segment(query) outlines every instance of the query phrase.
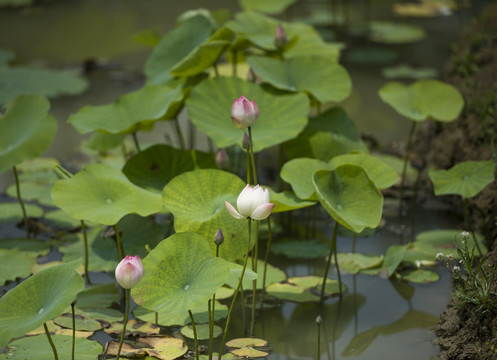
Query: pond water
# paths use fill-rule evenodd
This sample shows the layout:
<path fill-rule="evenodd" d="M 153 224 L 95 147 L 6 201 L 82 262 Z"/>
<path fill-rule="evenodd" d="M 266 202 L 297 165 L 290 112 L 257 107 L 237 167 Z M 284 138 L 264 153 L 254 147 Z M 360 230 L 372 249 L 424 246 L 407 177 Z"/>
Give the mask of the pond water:
<path fill-rule="evenodd" d="M 59 122 L 59 131 L 55 141 L 46 153 L 63 161 L 73 159 L 83 138 L 72 126 L 65 123 L 68 117 L 84 105 L 107 104 L 123 94 L 139 88 L 143 84 L 142 67 L 151 49 L 132 41 L 133 35 L 145 29 L 155 29 L 160 33 L 172 28 L 178 15 L 185 10 L 206 7 L 210 9 L 228 8 L 232 11 L 240 10 L 236 2 L 231 0 L 189 1 L 175 2 L 155 0 L 140 1 L 128 0 L 86 0 L 75 2 L 54 1 L 23 9 L 0 9 L 0 46 L 15 51 L 18 63 L 39 63 L 51 67 L 80 67 L 86 60 L 96 60 L 99 65 L 97 69 L 88 72 L 89 89 L 79 96 L 58 98 L 52 101 L 52 113 Z M 265 311 L 258 319 L 255 335 L 270 341 L 272 352 L 269 359 L 307 359 L 316 357 L 317 315 L 323 315 L 321 359 L 428 359 L 438 354 L 438 348 L 430 342 L 434 337 L 433 329 L 450 296 L 450 281 L 444 268 L 439 267 L 434 270 L 441 276 L 438 282 L 427 284 L 408 284 L 378 276 L 341 274 L 348 291 L 341 302 L 336 298 L 328 299 L 324 305 L 284 302 L 281 306 Z M 410 125 L 380 101 L 377 91 L 387 80 L 380 76 L 381 65 L 360 65 L 346 61 L 345 65 L 351 76 L 354 86 L 354 94 L 343 104 L 361 133 L 374 136 L 383 144 L 399 139 L 405 139 Z M 407 21 L 422 25 L 428 33 L 426 39 L 411 45 L 397 45 L 399 60 L 433 67 L 441 71 L 449 56 L 450 44 L 456 38 L 461 25 L 455 16 Z M 386 217 L 386 224 L 374 236 L 357 240 L 356 251 L 367 254 L 383 254 L 388 246 L 399 243 L 399 230 L 411 234 L 434 229 L 455 228 L 458 219 L 452 221 L 453 215 L 447 211 L 417 207 L 409 221 L 414 227 L 402 229 L 396 216 Z M 312 275 L 322 276 L 325 265 L 324 261 L 296 261 L 272 254 L 270 261 L 289 276 Z M 138 136 L 145 142 L 164 142 L 164 134 L 172 132 L 171 123 L 161 123 L 152 133 Z M 372 18 L 389 19 L 393 17 L 390 11 L 393 1 L 383 1 L 372 9 Z M 285 16 L 297 16 L 311 12 L 317 2 L 305 2 Z M 243 324 L 240 316 L 235 316 L 232 326 L 234 337 L 243 336 Z M 349 252 L 352 246 L 351 238 L 339 236 L 338 251 Z M 14 180 L 5 173 L 0 179 L 0 191 Z M 362 46 L 365 42 L 349 37 L 353 45 Z M 328 277 L 337 278 L 332 268 Z M 363 11 L 358 4 L 354 11 Z M 331 225 L 328 231 L 331 239 Z"/>

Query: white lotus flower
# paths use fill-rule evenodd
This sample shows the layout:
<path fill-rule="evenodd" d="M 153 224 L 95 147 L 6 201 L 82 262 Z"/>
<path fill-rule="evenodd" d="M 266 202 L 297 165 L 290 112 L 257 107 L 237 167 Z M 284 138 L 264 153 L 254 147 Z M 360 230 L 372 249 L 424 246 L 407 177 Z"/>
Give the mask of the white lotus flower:
<path fill-rule="evenodd" d="M 274 204 L 269 202 L 270 200 L 269 190 L 267 187 L 264 191 L 258 184 L 252 188 L 248 183 L 237 198 L 237 204 L 238 212 L 229 202 L 223 201 L 227 209 L 232 216 L 238 219 L 250 218 L 254 220 L 262 220 L 267 218 L 271 213 L 274 207 Z"/>

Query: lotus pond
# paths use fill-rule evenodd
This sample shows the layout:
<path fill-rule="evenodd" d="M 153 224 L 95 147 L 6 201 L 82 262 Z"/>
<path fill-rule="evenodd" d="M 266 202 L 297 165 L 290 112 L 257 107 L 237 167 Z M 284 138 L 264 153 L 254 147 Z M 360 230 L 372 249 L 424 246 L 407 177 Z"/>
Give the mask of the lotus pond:
<path fill-rule="evenodd" d="M 208 11 L 188 2 L 177 7 L 157 1 L 138 5 L 126 2 L 36 3 L 0 0 L 0 28 L 4 31 L 32 27 L 36 36 L 22 41 L 2 38 L 0 53 L 0 256 L 0 359 L 178 359 L 205 358 L 336 359 L 431 359 L 439 353 L 433 330 L 450 297 L 454 279 L 441 264 L 463 262 L 486 254 L 483 236 L 474 231 L 469 217 L 437 200 L 416 202 L 419 174 L 410 157 L 413 134 L 425 121 L 452 122 L 462 113 L 465 101 L 457 88 L 437 78 L 449 52 L 438 44 L 453 38 L 467 12 L 449 1 L 406 6 L 389 0 L 359 3 L 279 0 L 210 2 Z M 462 208 L 495 179 L 495 161 L 465 161 L 449 169 L 430 168 L 429 177 L 436 195 L 458 195 Z M 437 49 L 422 65 L 404 62 L 417 60 L 420 42 Z M 386 143 L 404 144 L 397 154 L 388 153 Z M 436 37 L 426 29 L 439 29 L 441 23 L 447 28 Z"/>

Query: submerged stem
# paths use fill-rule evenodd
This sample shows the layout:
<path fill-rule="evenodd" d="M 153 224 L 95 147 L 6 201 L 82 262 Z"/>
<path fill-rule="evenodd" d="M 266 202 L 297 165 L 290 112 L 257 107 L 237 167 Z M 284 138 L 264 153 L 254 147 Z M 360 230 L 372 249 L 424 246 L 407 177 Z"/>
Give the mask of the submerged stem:
<path fill-rule="evenodd" d="M 401 180 L 399 194 L 399 211 L 401 214 L 402 210 L 402 204 L 404 188 L 404 184 L 407 170 L 407 166 L 411 148 L 412 143 L 412 139 L 416 126 L 417 123 L 415 121 L 411 121 L 411 126 L 410 131 L 408 137 L 408 141 L 404 157 L 402 174 L 401 176 Z"/>
<path fill-rule="evenodd" d="M 272 240 L 272 236 L 271 223 L 270 217 L 267 218 L 268 230 L 268 241 L 266 250 L 264 267 L 263 274 L 262 292 L 261 307 L 261 311 L 263 311 L 264 303 L 264 299 L 266 283 L 267 267 L 270 250 Z"/>
<path fill-rule="evenodd" d="M 126 308 L 123 326 L 123 330 L 120 338 L 120 342 L 117 354 L 116 360 L 119 360 L 119 358 L 121 351 L 124 338 L 126 332 L 126 328 L 128 320 L 129 315 L 130 303 L 130 289 L 125 289 L 126 297 Z"/>
<path fill-rule="evenodd" d="M 194 318 L 192 313 L 191 310 L 188 310 L 189 315 L 192 323 L 193 334 L 194 336 L 195 352 L 196 360 L 199 360 L 198 344 L 198 340 L 196 328 Z"/>
<path fill-rule="evenodd" d="M 89 260 L 88 247 L 88 243 L 86 227 L 84 220 L 81 220 L 81 225 L 83 237 L 84 245 L 84 253 L 85 251 L 84 258 L 84 273 L 88 284 L 91 285 L 91 281 L 90 280 L 88 266 L 89 268 Z"/>
<path fill-rule="evenodd" d="M 54 344 L 47 326 L 45 321 L 44 325 L 43 323 L 44 329 L 51 347 L 54 355 L 54 359 L 57 360 L 58 360 L 58 354 L 56 348 Z"/>
<path fill-rule="evenodd" d="M 29 228 L 28 223 L 28 219 L 24 203 L 21 196 L 19 179 L 16 166 L 13 166 L 14 178 L 15 176 L 16 189 L 17 197 L 21 207 L 23 215 L 25 229 L 26 231 L 26 237 L 29 238 L 30 236 Z"/>
<path fill-rule="evenodd" d="M 328 260 L 326 265 L 321 289 L 321 293 L 320 302 L 323 303 L 324 299 L 325 290 L 325 286 L 330 265 L 332 256 L 336 246 L 336 239 L 338 226 L 338 222 L 335 222 L 335 225 L 331 242 L 330 247 L 330 251 L 328 256 Z M 341 284 L 339 279 L 339 286 L 341 290 Z"/>

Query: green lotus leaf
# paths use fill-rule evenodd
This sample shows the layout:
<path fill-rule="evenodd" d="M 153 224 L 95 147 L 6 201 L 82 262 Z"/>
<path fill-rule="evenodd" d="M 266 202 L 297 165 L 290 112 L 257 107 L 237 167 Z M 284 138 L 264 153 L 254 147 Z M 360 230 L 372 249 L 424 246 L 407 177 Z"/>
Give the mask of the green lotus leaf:
<path fill-rule="evenodd" d="M 319 296 L 314 294 L 307 289 L 300 286 L 284 283 L 273 283 L 268 286 L 266 290 L 268 294 L 282 300 L 290 301 L 295 302 L 317 302 L 321 299 Z"/>
<path fill-rule="evenodd" d="M 159 42 L 145 64 L 145 72 L 148 84 L 162 84 L 173 78 L 171 71 L 174 67 L 208 39 L 213 29 L 210 21 L 203 16 L 199 15 L 189 18 L 181 23 L 174 29 L 165 34 Z"/>
<path fill-rule="evenodd" d="M 404 162 L 402 158 L 396 156 L 384 154 L 376 153 L 375 152 L 374 157 L 378 159 L 384 163 L 392 167 L 395 171 L 398 174 L 402 173 Z M 411 183 L 415 183 L 418 176 L 418 171 L 409 163 L 407 165 L 406 176 L 406 180 L 410 181 Z"/>
<path fill-rule="evenodd" d="M 388 248 L 385 254 L 383 264 L 383 268 L 386 269 L 389 277 L 393 275 L 400 264 L 404 259 L 405 256 L 408 249 L 411 245 L 407 244 L 405 245 L 393 245 Z"/>
<path fill-rule="evenodd" d="M 420 80 L 408 86 L 398 82 L 390 82 L 383 86 L 379 91 L 379 96 L 383 101 L 391 106 L 400 114 L 411 120 L 419 122 L 430 118 L 438 121 L 447 122 L 454 120 L 458 117 L 464 105 L 463 97 L 457 89 L 450 85 L 437 80 Z"/>
<path fill-rule="evenodd" d="M 33 259 L 34 258 L 41 255 L 46 255 L 50 250 L 51 246 L 49 242 L 41 240 L 29 238 L 9 238 L 5 239 L 0 239 L 0 249 L 17 249 L 21 251 L 26 254 L 32 254 Z"/>
<path fill-rule="evenodd" d="M 379 191 L 363 169 L 355 165 L 340 165 L 334 170 L 319 170 L 314 173 L 313 178 L 316 193 L 322 205 L 337 222 L 354 232 L 359 233 L 367 227 L 371 228 L 375 228 L 379 225 L 382 215 L 383 197 Z"/>
<path fill-rule="evenodd" d="M 269 83 L 279 89 L 295 92 L 305 92 L 310 94 L 322 103 L 332 101 L 338 102 L 343 100 L 350 95 L 352 86 L 350 78 L 346 70 L 339 64 L 332 62 L 327 58 L 319 56 L 300 56 L 283 61 L 267 57 L 259 56 L 249 56 L 247 61 L 257 75 L 264 81 Z"/>
<path fill-rule="evenodd" d="M 20 221 L 23 219 L 23 215 L 21 207 L 19 203 L 10 202 L 8 203 L 0 203 L 0 223 L 15 223 Z M 26 212 L 28 217 L 33 218 L 40 218 L 43 214 L 43 209 L 39 206 L 28 204 L 24 204 Z"/>
<path fill-rule="evenodd" d="M 102 329 L 102 324 L 96 320 L 77 317 L 75 320 L 75 327 L 77 331 L 88 331 L 93 332 Z M 72 317 L 69 313 L 63 316 L 56 317 L 53 321 L 54 323 L 64 328 L 71 329 L 73 328 L 72 321 Z"/>
<path fill-rule="evenodd" d="M 482 191 L 487 186 L 495 180 L 494 171 L 495 165 L 492 159 L 487 161 L 467 161 L 459 163 L 448 170 L 437 170 L 432 167 L 429 170 L 429 176 L 434 186 L 435 195 L 459 195 L 465 198 L 472 198 Z"/>
<path fill-rule="evenodd" d="M 279 14 L 289 7 L 291 5 L 297 1 L 295 0 L 240 0 L 240 4 L 243 9 L 248 11 L 253 10 L 268 14 Z"/>
<path fill-rule="evenodd" d="M 345 57 L 347 61 L 353 64 L 368 65 L 381 65 L 391 63 L 397 60 L 399 56 L 398 52 L 395 50 L 378 46 L 364 46 L 362 47 L 356 47 L 352 48 L 347 52 Z"/>
<path fill-rule="evenodd" d="M 9 280 L 13 281 L 17 278 L 25 278 L 31 274 L 31 267 L 36 264 L 36 260 L 32 253 L 28 253 L 20 250 L 16 248 L 12 249 L 0 249 L 0 285 L 2 285 Z"/>
<path fill-rule="evenodd" d="M 292 159 L 302 157 L 313 158 L 328 161 L 335 156 L 347 153 L 353 151 L 368 152 L 366 145 L 362 142 L 360 137 L 353 122 L 341 107 L 334 107 L 310 119 L 308 124 L 298 137 L 283 144 L 283 147 L 288 158 Z"/>
<path fill-rule="evenodd" d="M 399 176 L 395 169 L 374 156 L 369 154 L 356 152 L 337 156 L 330 161 L 330 165 L 334 168 L 340 165 L 347 164 L 356 165 L 362 167 L 378 189 L 382 190 L 392 186 L 399 180 Z"/>
<path fill-rule="evenodd" d="M 294 258 L 309 259 L 324 258 L 329 251 L 329 246 L 317 240 L 301 241 L 303 240 L 289 240 L 291 241 L 279 242 L 275 243 L 271 245 L 271 251 L 275 254 L 280 254 L 292 259 Z"/>
<path fill-rule="evenodd" d="M 230 173 L 219 170 L 208 169 L 187 172 L 175 177 L 164 187 L 163 196 L 164 206 L 173 213 L 175 220 L 174 225 L 176 232 L 192 231 L 197 232 L 207 239 L 213 240 L 216 232 L 221 228 L 226 239 L 220 249 L 220 256 L 228 260 L 234 260 L 243 257 L 246 251 L 248 238 L 247 221 L 233 218 L 225 208 L 224 201 L 235 204 L 238 196 L 246 185 L 241 179 Z M 216 254 L 216 246 L 213 241 L 209 241 L 212 255 Z"/>
<path fill-rule="evenodd" d="M 276 213 L 289 211 L 315 205 L 315 201 L 308 201 L 302 200 L 296 196 L 293 192 L 289 191 L 284 191 L 280 193 L 271 190 L 270 195 L 270 202 L 275 204 L 273 209 L 272 214 Z"/>
<path fill-rule="evenodd" d="M 87 80 L 80 75 L 77 71 L 67 70 L 54 70 L 30 67 L 10 67 L 0 67 L 0 104 L 6 104 L 13 100 L 18 96 L 25 95 L 40 95 L 50 97 L 54 97 L 58 95 L 75 95 L 84 91 L 88 86 Z"/>
<path fill-rule="evenodd" d="M 236 144 L 241 145 L 243 137 L 243 132 L 236 128 L 231 121 L 231 109 L 233 101 L 242 95 L 251 100 L 255 100 L 260 110 L 260 115 L 258 119 L 252 126 L 252 130 L 254 145 L 254 151 L 259 151 L 297 136 L 307 123 L 307 115 L 309 111 L 309 101 L 304 94 L 277 95 L 258 85 L 244 81 L 238 78 L 228 77 L 219 77 L 205 80 L 193 89 L 186 103 L 189 116 L 197 128 L 205 132 L 221 148 Z"/>
<path fill-rule="evenodd" d="M 229 267 L 226 261 L 217 257 L 210 257 L 210 249 L 208 241 L 196 233 L 186 232 L 175 234 L 164 240 L 143 259 L 144 275 L 139 284 L 132 289 L 131 293 L 134 300 L 137 304 L 151 310 L 158 311 L 167 309 L 171 312 L 177 312 L 194 309 L 206 304 L 212 296 L 225 282 L 229 273 Z"/>
<path fill-rule="evenodd" d="M 131 157 L 126 163 L 122 171 L 127 176 L 130 181 L 139 186 L 150 191 L 161 192 L 166 184 L 173 178 L 179 174 L 199 168 L 217 168 L 215 160 L 212 154 L 191 150 L 180 150 L 167 145 L 155 145 L 144 150 Z"/>
<path fill-rule="evenodd" d="M 406 64 L 402 64 L 394 66 L 388 67 L 382 69 L 382 76 L 388 79 L 398 79 L 400 78 L 417 80 L 434 78 L 438 77 L 438 72 L 435 68 L 429 67 L 414 67 L 410 65 Z"/>
<path fill-rule="evenodd" d="M 400 274 L 404 280 L 411 282 L 418 283 L 426 283 L 435 282 L 439 280 L 439 275 L 435 272 L 423 269 L 411 269 L 401 272 Z"/>
<path fill-rule="evenodd" d="M 42 205 L 51 206 L 53 207 L 54 205 L 50 195 L 52 184 L 43 183 L 35 182 L 20 182 L 20 184 L 22 199 L 26 201 L 36 201 Z M 6 188 L 6 194 L 13 198 L 17 198 L 17 191 L 16 184 L 13 184 Z"/>
<path fill-rule="evenodd" d="M 266 287 L 270 284 L 280 282 L 285 280 L 286 276 L 285 272 L 278 268 L 268 263 L 267 266 L 266 281 L 265 283 Z M 259 258 L 257 261 L 257 273 L 256 275 L 260 274 L 260 276 L 257 276 L 256 283 L 257 289 L 262 289 L 263 281 L 264 281 L 263 274 L 265 262 Z M 247 267 L 242 284 L 244 289 L 252 289 L 252 281 L 255 279 L 251 276 L 248 276 L 248 271 L 251 270 L 251 265 L 247 265 Z M 230 274 L 226 282 L 227 285 L 235 289 L 239 283 L 240 273 L 235 274 L 234 272 L 230 272 Z"/>
<path fill-rule="evenodd" d="M 381 256 L 376 256 L 366 255 L 358 253 L 338 253 L 337 257 L 340 269 L 347 271 L 348 273 L 355 274 L 363 270 L 379 267 L 382 263 L 383 259 Z"/>
<path fill-rule="evenodd" d="M 150 85 L 133 92 L 124 95 L 112 103 L 107 105 L 93 106 L 85 106 L 79 110 L 76 114 L 71 115 L 68 120 L 79 132 L 84 134 L 90 132 L 97 131 L 110 133 L 114 134 L 135 132 L 140 125 L 141 122 L 158 120 L 164 117 L 170 108 L 183 99 L 182 86 Z"/>
<path fill-rule="evenodd" d="M 414 42 L 423 39 L 426 35 L 424 29 L 421 27 L 413 25 L 395 23 L 383 21 L 373 21 L 369 23 L 370 29 L 370 37 L 372 41 L 390 44 L 401 44 Z"/>
<path fill-rule="evenodd" d="M 317 159 L 305 158 L 298 158 L 286 162 L 283 166 L 280 174 L 281 178 L 291 185 L 293 190 L 297 196 L 301 199 L 309 200 L 313 201 L 318 200 L 315 190 L 313 180 L 313 175 L 315 171 L 324 169 L 327 170 L 331 170 L 332 166 L 325 162 Z"/>
<path fill-rule="evenodd" d="M 113 302 L 118 303 L 121 298 L 121 294 L 120 290 L 114 282 L 106 284 L 100 284 L 89 287 L 79 293 L 78 292 L 76 306 L 81 309 L 82 308 L 94 308 L 103 307 L 103 308 L 111 306 Z"/>
<path fill-rule="evenodd" d="M 26 160 L 38 157 L 48 148 L 52 141 L 57 130 L 57 122 L 48 112 L 50 105 L 47 99 L 41 96 L 33 95 L 27 95 L 19 97 L 14 101 L 6 106 L 6 113 L 0 115 L 0 174 Z"/>
<path fill-rule="evenodd" d="M 51 267 L 41 271 L 21 283 L 9 291 L 0 300 L 0 348 L 5 347 L 11 338 L 22 336 L 28 332 L 37 328 L 45 322 L 54 318 L 63 312 L 71 303 L 76 297 L 77 293 L 84 289 L 85 285 L 83 278 L 74 271 L 80 265 L 80 261 L 75 261 Z"/>
<path fill-rule="evenodd" d="M 160 211 L 162 206 L 160 196 L 149 192 L 131 183 L 122 172 L 107 165 L 101 164 L 90 164 L 71 178 L 66 180 L 59 180 L 52 189 L 52 197 L 54 203 L 76 219 L 87 220 L 106 225 L 114 225 L 124 216 L 131 213 L 136 213 L 142 216 L 147 216 Z"/>
<path fill-rule="evenodd" d="M 97 132 L 92 134 L 90 138 L 83 144 L 83 148 L 94 151 L 108 151 L 114 149 L 122 144 L 127 134 L 119 134 L 99 133 Z"/>
<path fill-rule="evenodd" d="M 476 251 L 475 243 L 472 235 L 463 243 L 460 230 L 433 230 L 431 231 L 426 231 L 421 233 L 416 236 L 416 240 L 413 244 L 414 247 L 421 247 L 429 251 L 431 256 L 429 260 L 434 260 L 437 253 L 451 253 L 455 259 L 459 257 L 456 247 L 461 248 L 467 246 L 469 251 L 472 252 Z M 487 249 L 484 243 L 484 237 L 479 234 L 475 234 L 478 245 L 484 256 L 487 252 Z"/>
<path fill-rule="evenodd" d="M 81 221 L 73 218 L 61 209 L 48 212 L 44 215 L 44 219 L 51 223 L 56 225 L 58 227 L 65 228 L 69 228 L 73 229 L 81 226 Z"/>
<path fill-rule="evenodd" d="M 210 338 L 210 324 L 197 324 L 196 327 L 196 331 L 197 339 L 200 340 L 206 340 Z M 185 326 L 180 329 L 181 334 L 186 337 L 192 339 L 194 339 L 194 335 L 192 326 Z M 223 331 L 221 327 L 214 325 L 214 329 L 213 336 L 215 338 L 222 334 Z M 195 321 L 196 323 L 196 318 Z"/>
<path fill-rule="evenodd" d="M 226 40 L 212 40 L 202 44 L 193 50 L 188 56 L 178 63 L 171 69 L 170 74 L 173 76 L 183 76 L 183 77 L 196 75 L 206 70 L 215 64 L 230 44 L 230 42 Z"/>
<path fill-rule="evenodd" d="M 22 338 L 14 341 L 8 346 L 8 350 L 0 355 L 0 360 L 22 360 L 27 359 L 48 360 L 52 360 L 54 357 L 53 351 L 47 339 L 46 335 L 38 335 L 38 336 Z M 95 360 L 102 352 L 102 346 L 96 341 L 92 341 L 85 338 L 76 337 L 75 342 L 75 350 L 74 355 L 77 360 Z M 52 339 L 57 350 L 59 359 L 70 359 L 72 355 L 72 336 L 64 335 L 52 335 Z"/>

